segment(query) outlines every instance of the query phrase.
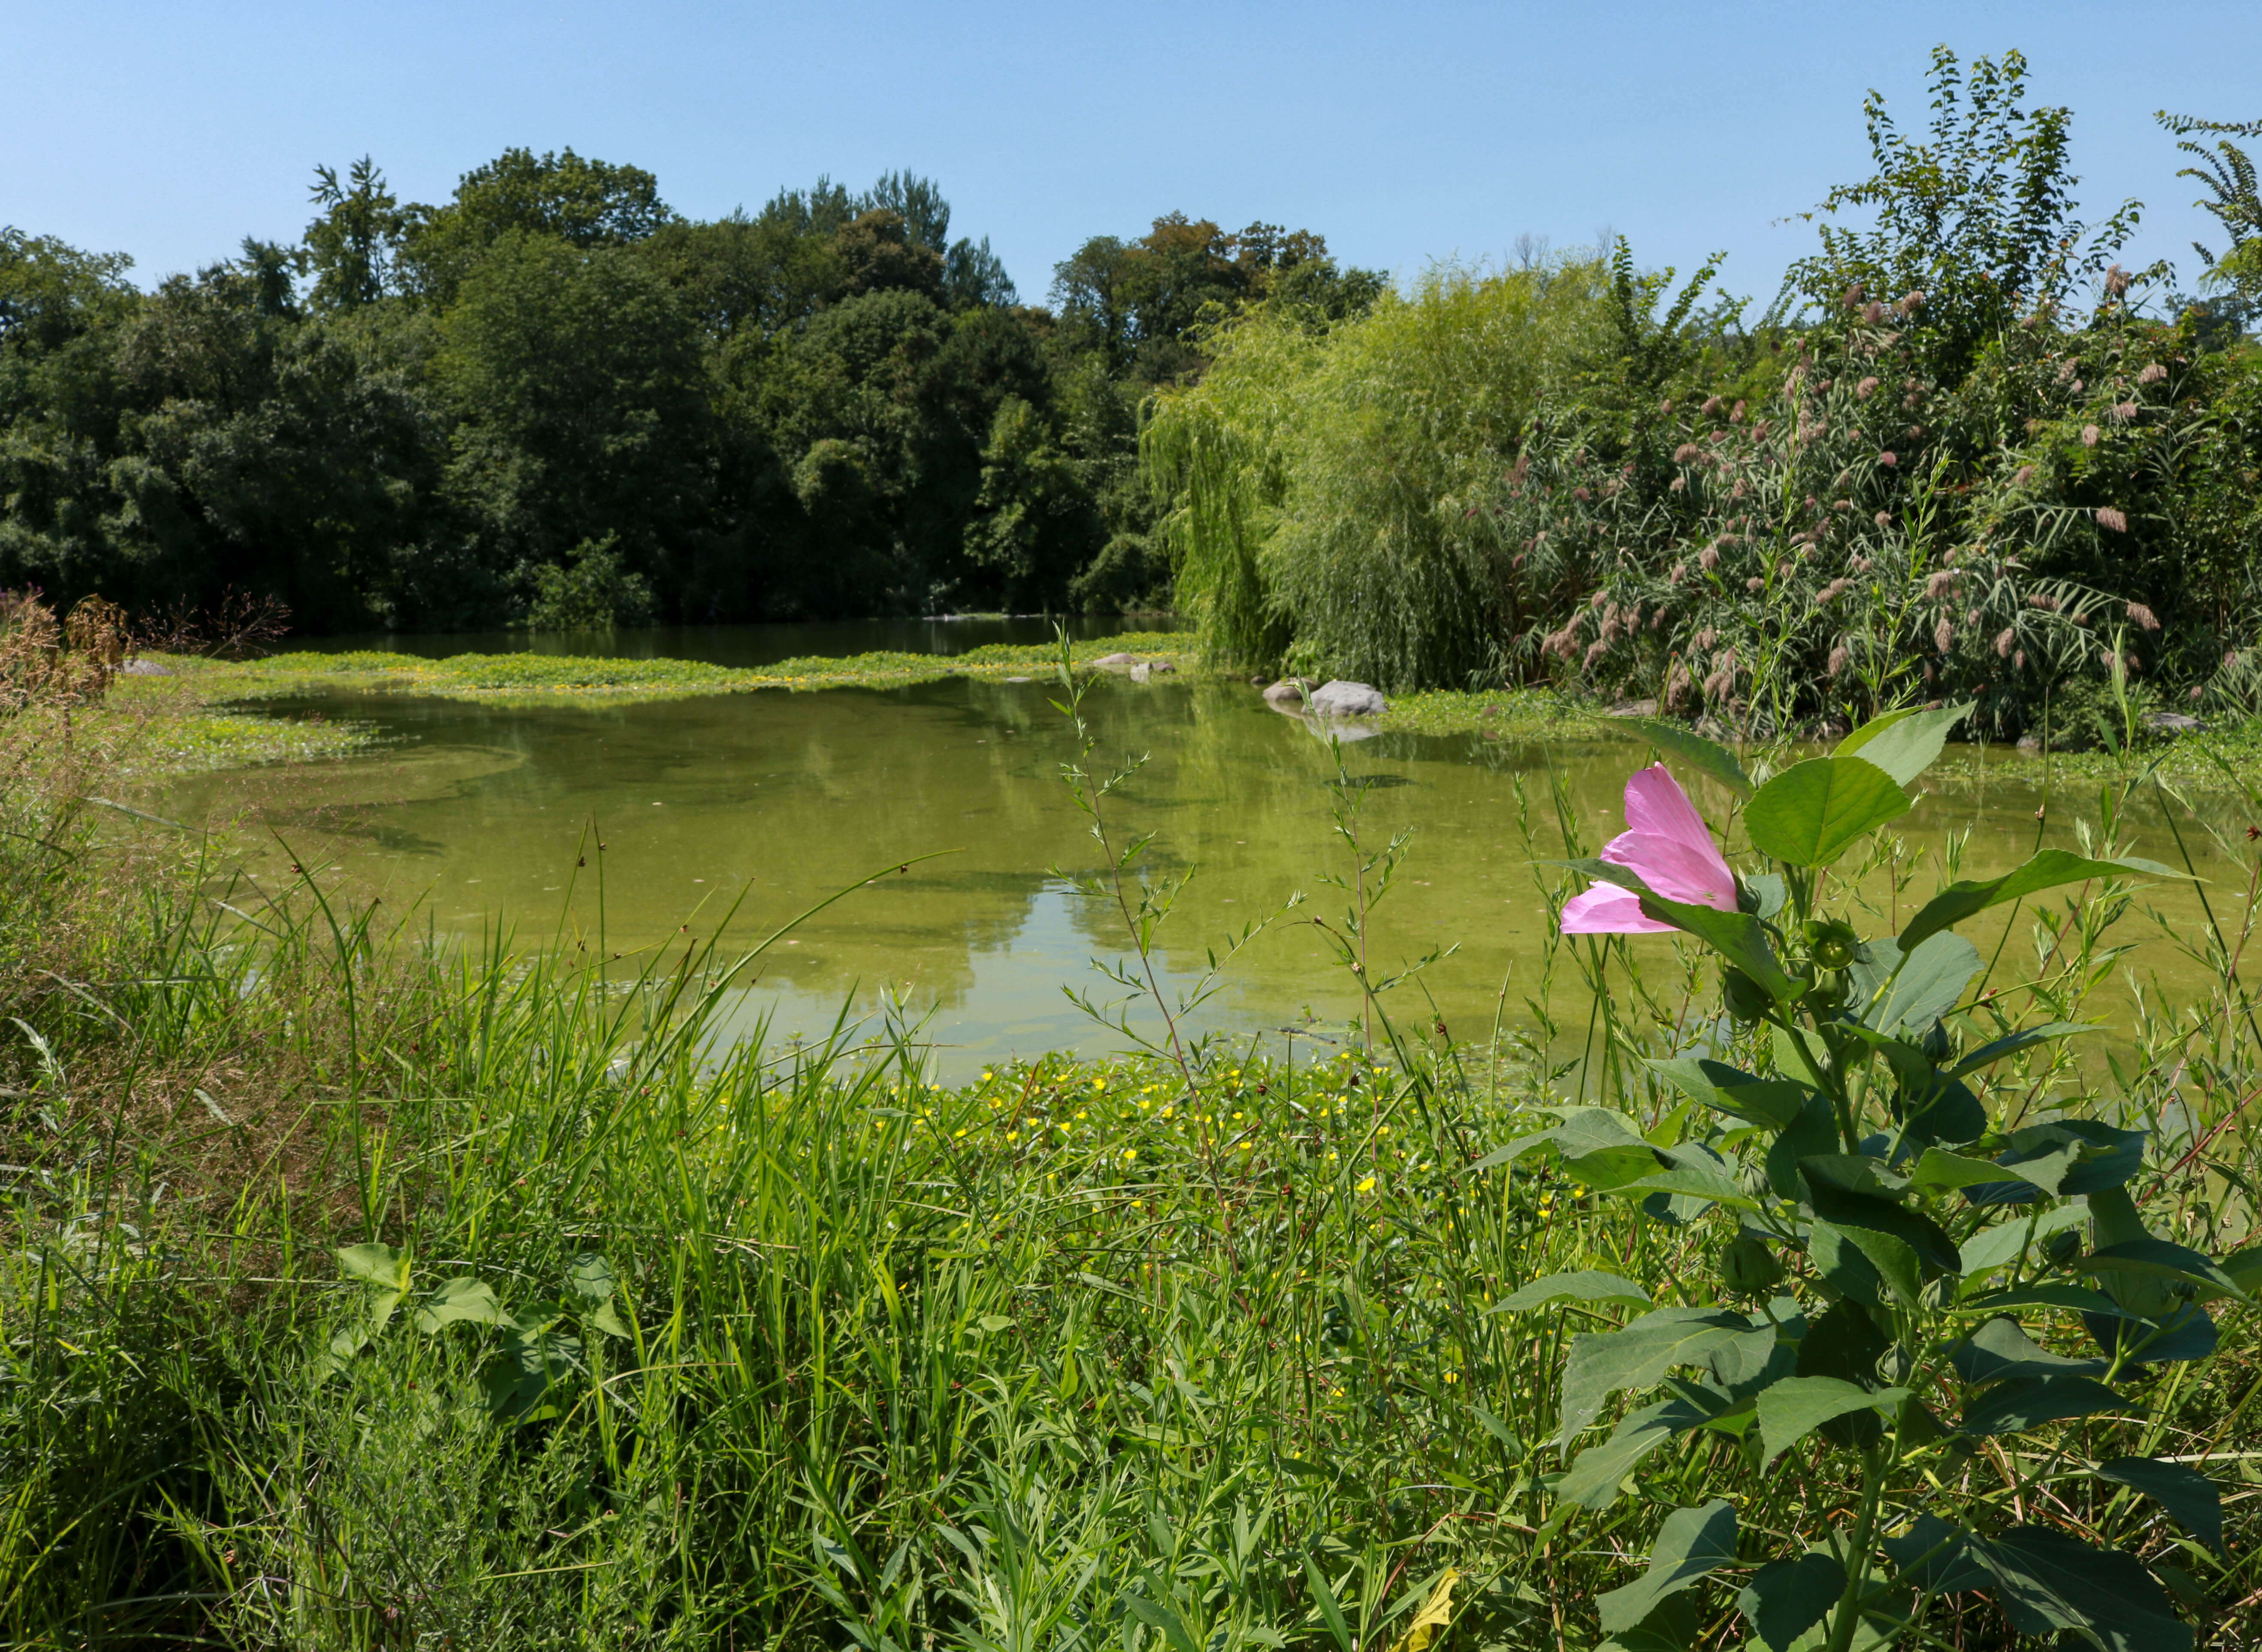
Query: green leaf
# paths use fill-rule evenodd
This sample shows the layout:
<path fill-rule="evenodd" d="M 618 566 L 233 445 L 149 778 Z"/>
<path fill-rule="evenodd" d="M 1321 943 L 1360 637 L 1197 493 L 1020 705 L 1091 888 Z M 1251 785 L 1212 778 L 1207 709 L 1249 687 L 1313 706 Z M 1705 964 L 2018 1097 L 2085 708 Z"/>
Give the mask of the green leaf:
<path fill-rule="evenodd" d="M 1709 1422 L 1729 1406 L 1724 1396 L 1711 1409 L 1699 1403 L 1693 1396 L 1704 1391 L 1692 1390 L 1637 1410 L 1623 1418 L 1607 1440 L 1581 1451 L 1556 1488 L 1556 1495 L 1591 1510 L 1604 1510 L 1616 1501 L 1623 1481 L 1646 1456 L 1669 1439 Z"/>
<path fill-rule="evenodd" d="M 1305 1571 L 1315 1601 L 1340 1652 L 1358 1652 L 1358 1643 L 1349 1629 L 1335 1592 L 1310 1555 L 1307 1553 L 1302 1556 Z"/>
<path fill-rule="evenodd" d="M 1839 1144 L 1836 1120 L 1827 1096 L 1810 1093 L 1797 1120 L 1782 1133 L 1768 1150 L 1763 1165 L 1770 1188 L 1781 1198 L 1795 1200 L 1804 1197 L 1805 1187 L 1797 1167 L 1805 1158 L 1831 1151 Z"/>
<path fill-rule="evenodd" d="M 2116 1391 L 2088 1377 L 2069 1375 L 2021 1378 L 1997 1384 L 1968 1407 L 1958 1430 L 1969 1435 L 1988 1435 L 2023 1431 L 2045 1423 L 2108 1412 L 2138 1409 Z"/>
<path fill-rule="evenodd" d="M 404 1293 L 410 1288 L 411 1265 L 409 1257 L 384 1244 L 371 1242 L 339 1249 L 336 1253 L 344 1274 L 377 1288 Z"/>
<path fill-rule="evenodd" d="M 486 1283 L 467 1274 L 445 1280 L 418 1309 L 414 1321 L 417 1330 L 429 1335 L 450 1324 L 463 1322 L 487 1324 L 507 1324 L 512 1323 Z"/>
<path fill-rule="evenodd" d="M 1881 768 L 1903 787 L 1912 784 L 1938 759 L 1949 732 L 1975 710 L 1975 702 L 1934 711 L 1905 710 L 1884 714 L 1849 733 L 1834 749 L 1834 755 L 1849 756 L 1855 754 Z"/>
<path fill-rule="evenodd" d="M 1642 1288 L 1610 1273 L 1595 1270 L 1582 1270 L 1546 1276 L 1525 1284 L 1488 1311 L 1495 1313 L 1527 1310 L 1565 1299 L 1586 1302 L 1634 1302 L 1646 1306 L 1653 1301 Z"/>
<path fill-rule="evenodd" d="M 619 1312 L 615 1302 L 609 1299 L 587 1314 L 585 1323 L 605 1334 L 625 1339 L 633 1339 L 633 1331 Z"/>
<path fill-rule="evenodd" d="M 2035 1344 L 2013 1317 L 2003 1314 L 1984 1323 L 1949 1349 L 1949 1363 L 1968 1383 L 1982 1384 L 2012 1379 L 2064 1375 L 2098 1376 L 2109 1370 L 2109 1361 L 2099 1359 L 2075 1359 L 2054 1353 Z"/>
<path fill-rule="evenodd" d="M 1970 1544 L 1974 1557 L 1993 1576 L 1995 1597 L 2019 1633 L 2038 1635 L 2065 1628 L 2087 1634 L 2109 1652 L 2193 1652 L 2194 1631 L 2177 1619 L 2166 1593 L 2137 1559 L 2120 1551 L 2096 1548 L 2053 1528 L 2018 1526 L 1992 1539 L 1973 1536 Z"/>
<path fill-rule="evenodd" d="M 2221 1490 L 2215 1481 L 2188 1466 L 2143 1457 L 2123 1456 L 2100 1464 L 2095 1471 L 2100 1478 L 2127 1485 L 2161 1504 L 2177 1521 L 2219 1555 L 2224 1554 Z"/>
<path fill-rule="evenodd" d="M 1935 1145 L 1927 1148 L 1908 1172 L 1908 1179 L 1913 1186 L 1930 1188 L 1952 1189 L 2000 1183 L 2006 1179 L 2005 1166 L 1991 1160 L 1957 1153 Z"/>
<path fill-rule="evenodd" d="M 602 1253 L 586 1252 L 574 1258 L 568 1266 L 566 1275 L 568 1286 L 578 1295 L 592 1304 L 609 1302 L 616 1288 L 616 1280 L 609 1261 Z"/>
<path fill-rule="evenodd" d="M 2049 1308 L 2086 1314 L 2128 1318 L 2140 1318 L 2100 1292 L 2069 1284 L 2048 1284 L 1985 1294 L 1956 1306 L 1956 1312 L 1996 1314 L 2023 1308 Z"/>
<path fill-rule="evenodd" d="M 1773 859 L 1805 868 L 1830 865 L 1850 845 L 1913 806 L 1908 795 L 1883 768 L 1857 756 L 1832 756 L 1805 760 L 1775 776 L 1754 793 L 1744 814 L 1745 829 L 1754 848 Z"/>
<path fill-rule="evenodd" d="M 1874 1379 L 1877 1364 L 1891 1345 L 1870 1317 L 1855 1301 L 1841 1301 L 1812 1323 L 1798 1346 L 1795 1367 L 1797 1376 L 1833 1378 L 1864 1388 Z M 1863 1449 L 1882 1439 L 1882 1424 L 1878 1417 L 1856 1412 L 1846 1414 L 1820 1425 L 1823 1434 L 1834 1444 L 1853 1449 Z"/>
<path fill-rule="evenodd" d="M 1841 1192 L 1864 1195 L 1896 1204 L 1906 1200 L 1911 1179 L 1891 1170 L 1883 1159 L 1864 1154 L 1826 1153 L 1812 1156 L 1801 1162 L 1801 1171 L 1811 1184 L 1828 1186 Z"/>
<path fill-rule="evenodd" d="M 1679 757 L 1703 774 L 1746 798 L 1752 797 L 1754 785 L 1736 756 L 1727 749 L 1672 721 L 1636 718 L 1616 725 L 1646 742 L 1663 755 Z"/>
<path fill-rule="evenodd" d="M 2080 1206 L 2069 1204 L 1999 1223 L 1974 1234 L 1959 1250 L 1959 1272 L 1970 1280 L 2021 1259 L 2030 1247 L 2057 1232 L 2081 1224 L 2087 1217 Z"/>
<path fill-rule="evenodd" d="M 2100 1032 L 2106 1029 L 2092 1023 L 2049 1022 L 2022 1029 L 1990 1042 L 1963 1057 L 1949 1071 L 1951 1077 L 1962 1077 L 2009 1056 L 2045 1042 L 2087 1033 Z"/>
<path fill-rule="evenodd" d="M 1652 1388 L 1673 1367 L 1703 1363 L 1725 1338 L 1751 1329 L 1745 1317 L 1719 1309 L 1679 1307 L 1654 1309 L 1614 1331 L 1582 1334 L 1574 1338 L 1565 1364 L 1561 1387 L 1562 1418 L 1557 1443 L 1566 1445 L 1592 1424 L 1614 1393 Z"/>
<path fill-rule="evenodd" d="M 1648 1066 L 1689 1099 L 1745 1121 L 1781 1130 L 1797 1120 L 1810 1092 L 1800 1085 L 1780 1079 L 1764 1079 L 1715 1060 L 1697 1057 L 1649 1060 Z"/>
<path fill-rule="evenodd" d="M 1737 1605 L 1766 1652 L 1787 1652 L 1805 1633 L 1820 1624 L 1841 1598 L 1847 1583 L 1844 1568 L 1833 1556 L 1817 1549 L 1793 1560 L 1778 1560 L 1761 1568 L 1739 1594 Z"/>
<path fill-rule="evenodd" d="M 2138 859 L 2093 860 L 2060 848 L 2039 851 L 2021 867 L 1991 880 L 1962 880 L 1936 894 L 1918 913 L 1898 938 L 1904 953 L 1985 909 L 2062 885 L 2093 880 L 2143 876 L 2177 878 L 2183 876 L 2157 862 Z"/>
<path fill-rule="evenodd" d="M 1862 1024 L 1890 1037 L 1905 1032 L 1920 1037 L 1953 1008 L 1982 962 L 1974 945 L 1963 936 L 1944 933 L 1929 937 L 1910 952 L 1888 939 L 1865 942 L 1852 974 Z"/>
<path fill-rule="evenodd" d="M 1763 1461 L 1770 1462 L 1826 1422 L 1864 1410 L 1884 1410 L 1907 1396 L 1907 1389 L 1897 1388 L 1872 1391 L 1855 1383 L 1828 1376 L 1790 1376 L 1771 1385 L 1757 1395 L 1757 1415 L 1763 1442 Z"/>
<path fill-rule="evenodd" d="M 1716 1499 L 1696 1509 L 1682 1508 L 1666 1518 L 1651 1551 L 1649 1569 L 1636 1583 L 1602 1594 L 1596 1600 L 1601 1626 L 1607 1634 L 1635 1628 L 1662 1600 L 1687 1588 L 1717 1569 L 1735 1563 L 1738 1525 L 1734 1508 L 1724 1499 Z"/>
<path fill-rule="evenodd" d="M 1899 1581 L 1927 1596 L 1987 1588 L 1992 1576 L 1970 1556 L 1970 1533 L 1929 1512 L 1920 1513 L 1900 1534 L 1886 1536 L 1880 1544 L 1898 1571 Z"/>
<path fill-rule="evenodd" d="M 1907 1247 L 1928 1276 L 1958 1273 L 1961 1257 L 1954 1240 L 1939 1224 L 1920 1212 L 1882 1200 L 1848 1192 L 1809 1177 L 1809 1190 L 1815 1212 L 1819 1219 L 1857 1235 L 1867 1230 L 1889 1235 Z"/>
<path fill-rule="evenodd" d="M 1695 1165 L 1683 1165 L 1664 1169 L 1609 1189 L 1617 1194 L 1652 1194 L 1660 1193 L 1716 1203 L 1731 1208 L 1756 1211 L 1760 1205 L 1736 1183 L 1718 1172 Z"/>
<path fill-rule="evenodd" d="M 2100 1249 L 2072 1265 L 2076 1271 L 2091 1273 L 2126 1273 L 2179 1280 L 2213 1288 L 2250 1307 L 2253 1301 L 2227 1273 L 2202 1253 L 2163 1239 L 2146 1238 L 2129 1241 Z"/>

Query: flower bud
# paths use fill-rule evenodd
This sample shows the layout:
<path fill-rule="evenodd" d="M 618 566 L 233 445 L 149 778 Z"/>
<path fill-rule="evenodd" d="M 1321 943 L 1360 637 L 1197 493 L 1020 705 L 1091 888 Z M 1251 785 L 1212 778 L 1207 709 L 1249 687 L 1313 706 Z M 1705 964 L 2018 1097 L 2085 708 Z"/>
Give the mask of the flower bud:
<path fill-rule="evenodd" d="M 1756 1234 L 1746 1232 L 1721 1248 L 1715 1258 L 1724 1288 L 1732 1295 L 1755 1296 L 1768 1293 L 1785 1277 L 1785 1270 L 1769 1245 Z"/>

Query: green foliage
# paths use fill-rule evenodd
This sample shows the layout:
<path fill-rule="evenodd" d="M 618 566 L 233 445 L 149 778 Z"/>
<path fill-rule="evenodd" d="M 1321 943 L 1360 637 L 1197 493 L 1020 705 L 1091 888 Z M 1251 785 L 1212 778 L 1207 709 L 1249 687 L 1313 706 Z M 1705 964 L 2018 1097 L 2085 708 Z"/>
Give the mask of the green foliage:
<path fill-rule="evenodd" d="M 1486 505 L 1544 388 L 1563 381 L 1603 343 L 1606 322 L 1598 266 L 1569 263 L 1501 274 L 1439 268 L 1402 299 L 1386 295 L 1368 314 L 1318 333 L 1287 309 L 1261 309 L 1214 338 L 1217 358 L 1199 382 L 1161 397 L 1142 443 L 1149 473 L 1178 500 L 1168 524 L 1184 603 L 1218 655 L 1272 666 L 1295 644 L 1329 670 L 1390 686 L 1462 685 L 1494 665 L 1495 638 L 1524 624 L 1513 557 Z"/>
<path fill-rule="evenodd" d="M 1851 301 L 1890 301 L 1913 291 L 1925 295 L 1926 370 L 1953 379 L 1982 350 L 2029 314 L 2050 311 L 2066 299 L 2078 278 L 2100 276 L 2136 225 L 2141 206 L 2131 200 L 2094 230 L 2078 219 L 2071 160 L 2071 114 L 2065 107 L 2032 105 L 2026 86 L 2026 59 L 2015 50 L 1964 65 L 1944 46 L 1934 48 L 1929 84 L 1933 117 L 1928 141 L 1913 141 L 1900 131 L 1879 93 L 1869 94 L 1863 112 L 1876 173 L 1860 184 L 1838 186 L 1807 218 L 1874 213 L 1874 227 L 1857 230 L 1826 222 L 1819 227 L 1820 251 L 1792 267 L 1786 289 L 1826 309 Z"/>
<path fill-rule="evenodd" d="M 2026 1452 L 1995 1446 L 2006 1438 L 2144 1408 L 2126 1389 L 2215 1353 L 2222 1313 L 2256 1307 L 2226 1259 L 2152 1235 L 2130 1194 L 2150 1136 L 2066 1112 L 1993 1116 L 1963 1080 L 2077 1027 L 2016 1028 L 1986 996 L 1963 1006 L 1981 955 L 1952 927 L 1990 908 L 2073 884 L 2115 894 L 2137 878 L 2178 876 L 2151 862 L 2042 849 L 2009 873 L 1949 884 L 1890 938 L 1860 939 L 1852 901 L 1820 905 L 1818 872 L 1908 806 L 1903 791 L 1935 757 L 1961 708 L 1933 717 L 1895 716 L 1854 732 L 1833 755 L 1794 764 L 1760 783 L 1742 816 L 1754 850 L 1770 858 L 1778 916 L 1725 914 L 1660 898 L 1599 862 L 1581 869 L 1640 890 L 1642 910 L 1719 955 L 1725 1012 L 1684 1057 L 1651 1064 L 1696 1104 L 1724 1115 L 1662 1139 L 1615 1112 L 1557 1107 L 1564 1123 L 1513 1143 L 1510 1158 L 1545 1147 L 1567 1175 L 1673 1228 L 1704 1223 L 1726 1236 L 1715 1255 L 1717 1306 L 1667 1306 L 1572 1339 L 1562 1373 L 1559 1443 L 1568 1452 L 1618 1396 L 1666 1389 L 1574 1458 L 1560 1492 L 1588 1510 L 1609 1511 L 1638 1467 L 1676 1435 L 1703 1432 L 1735 1445 L 1708 1458 L 1723 1485 L 1790 1454 L 1806 1475 L 1847 1462 L 1841 1493 L 1804 1506 L 1757 1556 L 1737 1544 L 1734 1505 L 1722 1498 L 1664 1520 L 1642 1580 L 1601 1598 L 1603 1628 L 1684 1648 L 1689 1634 L 1649 1619 L 1662 1595 L 1727 1563 L 1760 1564 L 1738 1603 L 1763 1644 L 1845 1652 L 1858 1645 L 1903 1645 L 1949 1600 L 1979 1591 L 2023 1634 L 2072 1630 L 2097 1646 L 2192 1647 L 2194 1639 L 2163 1586 L 2136 1557 L 2054 1523 L 2006 1524 L 2046 1456 L 2082 1454 L 2075 1433 Z M 2093 1472 L 2158 1497 L 2205 1541 L 2218 1531 L 2221 1486 L 2176 1461 L 2101 1453 Z M 2092 1245 L 2042 1241 L 2087 1219 Z M 1746 906 L 1769 909 L 1760 875 L 1743 876 Z M 1553 1294 L 1531 1291 L 1505 1306 L 1533 1313 Z M 2076 1326 L 2095 1352 L 2057 1353 Z M 1764 928 L 1763 940 L 1723 928 L 1730 918 Z M 1757 1059 L 1748 1073 L 1712 1054 Z"/>

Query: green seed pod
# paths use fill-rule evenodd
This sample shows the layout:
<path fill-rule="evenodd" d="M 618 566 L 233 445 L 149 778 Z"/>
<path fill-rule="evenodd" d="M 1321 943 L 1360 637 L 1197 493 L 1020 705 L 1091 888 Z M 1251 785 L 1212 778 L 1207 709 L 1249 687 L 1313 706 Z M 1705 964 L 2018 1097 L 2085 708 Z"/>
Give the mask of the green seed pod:
<path fill-rule="evenodd" d="M 1759 985 L 1742 971 L 1732 966 L 1723 966 L 1723 995 L 1729 1014 L 1739 1022 L 1749 1024 L 1761 1021 L 1770 1006 L 1770 999 Z"/>
<path fill-rule="evenodd" d="M 1860 943 L 1858 935 L 1848 924 L 1833 920 L 1808 920 L 1804 927 L 1811 955 L 1821 969 L 1831 971 L 1843 970 L 1851 964 Z"/>
<path fill-rule="evenodd" d="M 1805 993 L 1803 1000 L 1812 1010 L 1824 1014 L 1833 1014 L 1844 1007 L 1849 995 L 1849 979 L 1842 970 L 1826 969 L 1818 973 L 1813 985 Z"/>
<path fill-rule="evenodd" d="M 1724 1288 L 1732 1294 L 1755 1296 L 1766 1294 L 1784 1278 L 1786 1271 L 1768 1244 L 1755 1234 L 1745 1232 L 1720 1249 L 1716 1259 Z"/>
<path fill-rule="evenodd" d="M 2048 1236 L 2042 1245 L 2042 1254 L 2047 1263 L 2054 1266 L 2061 1266 L 2073 1260 L 2082 1252 L 2081 1236 L 2074 1230 L 2065 1229 Z"/>

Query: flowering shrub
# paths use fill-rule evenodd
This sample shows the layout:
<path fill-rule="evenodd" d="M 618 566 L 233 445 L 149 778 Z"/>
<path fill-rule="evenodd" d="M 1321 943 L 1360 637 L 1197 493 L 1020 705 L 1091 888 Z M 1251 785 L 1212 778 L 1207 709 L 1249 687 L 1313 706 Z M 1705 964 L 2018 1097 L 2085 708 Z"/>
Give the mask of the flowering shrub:
<path fill-rule="evenodd" d="M 2262 1249 L 2219 1259 L 2150 1236 L 2129 1187 L 2143 1165 L 2147 1134 L 2071 1115 L 2026 1120 L 1993 1115 L 1972 1085 L 1976 1074 L 2090 1028 L 2008 1025 L 1987 1000 L 1963 1002 L 1982 957 L 1956 927 L 1991 908 L 2077 883 L 2113 891 L 2167 868 L 2047 848 L 2002 875 L 1950 883 L 1891 936 L 1859 934 L 1845 900 L 1822 901 L 1826 872 L 1912 805 L 1908 790 L 1970 706 L 1878 718 L 1819 756 L 1754 783 L 1731 753 L 1668 723 L 1642 724 L 1644 735 L 1733 793 L 1748 842 L 1769 869 L 1735 874 L 1668 772 L 1646 768 L 1628 785 L 1629 832 L 1581 867 L 1596 884 L 1564 910 L 1567 933 L 1685 932 L 1719 956 L 1724 1013 L 1705 1035 L 1651 1071 L 1704 1123 L 1677 1145 L 1659 1147 L 1631 1116 L 1601 1107 L 1554 1107 L 1560 1122 L 1498 1151 L 1505 1162 L 1545 1149 L 1573 1179 L 1663 1223 L 1717 1230 L 1712 1279 L 1682 1280 L 1681 1302 L 1660 1305 L 1618 1275 L 1592 1270 L 1537 1280 L 1507 1299 L 1507 1309 L 1538 1313 L 1565 1301 L 1645 1308 L 1617 1329 L 1573 1337 L 1560 1381 L 1559 1518 L 1614 1505 L 1637 1464 L 1677 1437 L 1711 1435 L 1758 1469 L 1785 1462 L 1808 1489 L 1792 1530 L 1742 1531 L 1733 1503 L 1720 1497 L 1666 1518 L 1643 1576 L 1599 1598 L 1602 1626 L 1621 1647 L 1690 1648 L 1699 1634 L 1690 1589 L 1725 1568 L 1752 1567 L 1736 1598 L 1759 1646 L 1821 1649 L 1904 1644 L 1937 1598 L 1976 1591 L 1992 1598 L 2021 1634 L 2066 1631 L 2100 1648 L 2191 1648 L 2194 1636 L 2152 1569 L 2052 1519 L 2040 1488 L 2057 1474 L 2090 1475 L 2153 1500 L 2198 1542 L 2220 1548 L 2222 1504 L 2215 1484 L 2186 1465 L 2156 1457 L 2091 1453 L 2082 1420 L 2144 1410 L 2130 1390 L 2215 1348 L 2215 1302 L 2254 1306 Z M 1598 1440 L 1587 1438 L 1620 1395 L 1644 1399 Z"/>

